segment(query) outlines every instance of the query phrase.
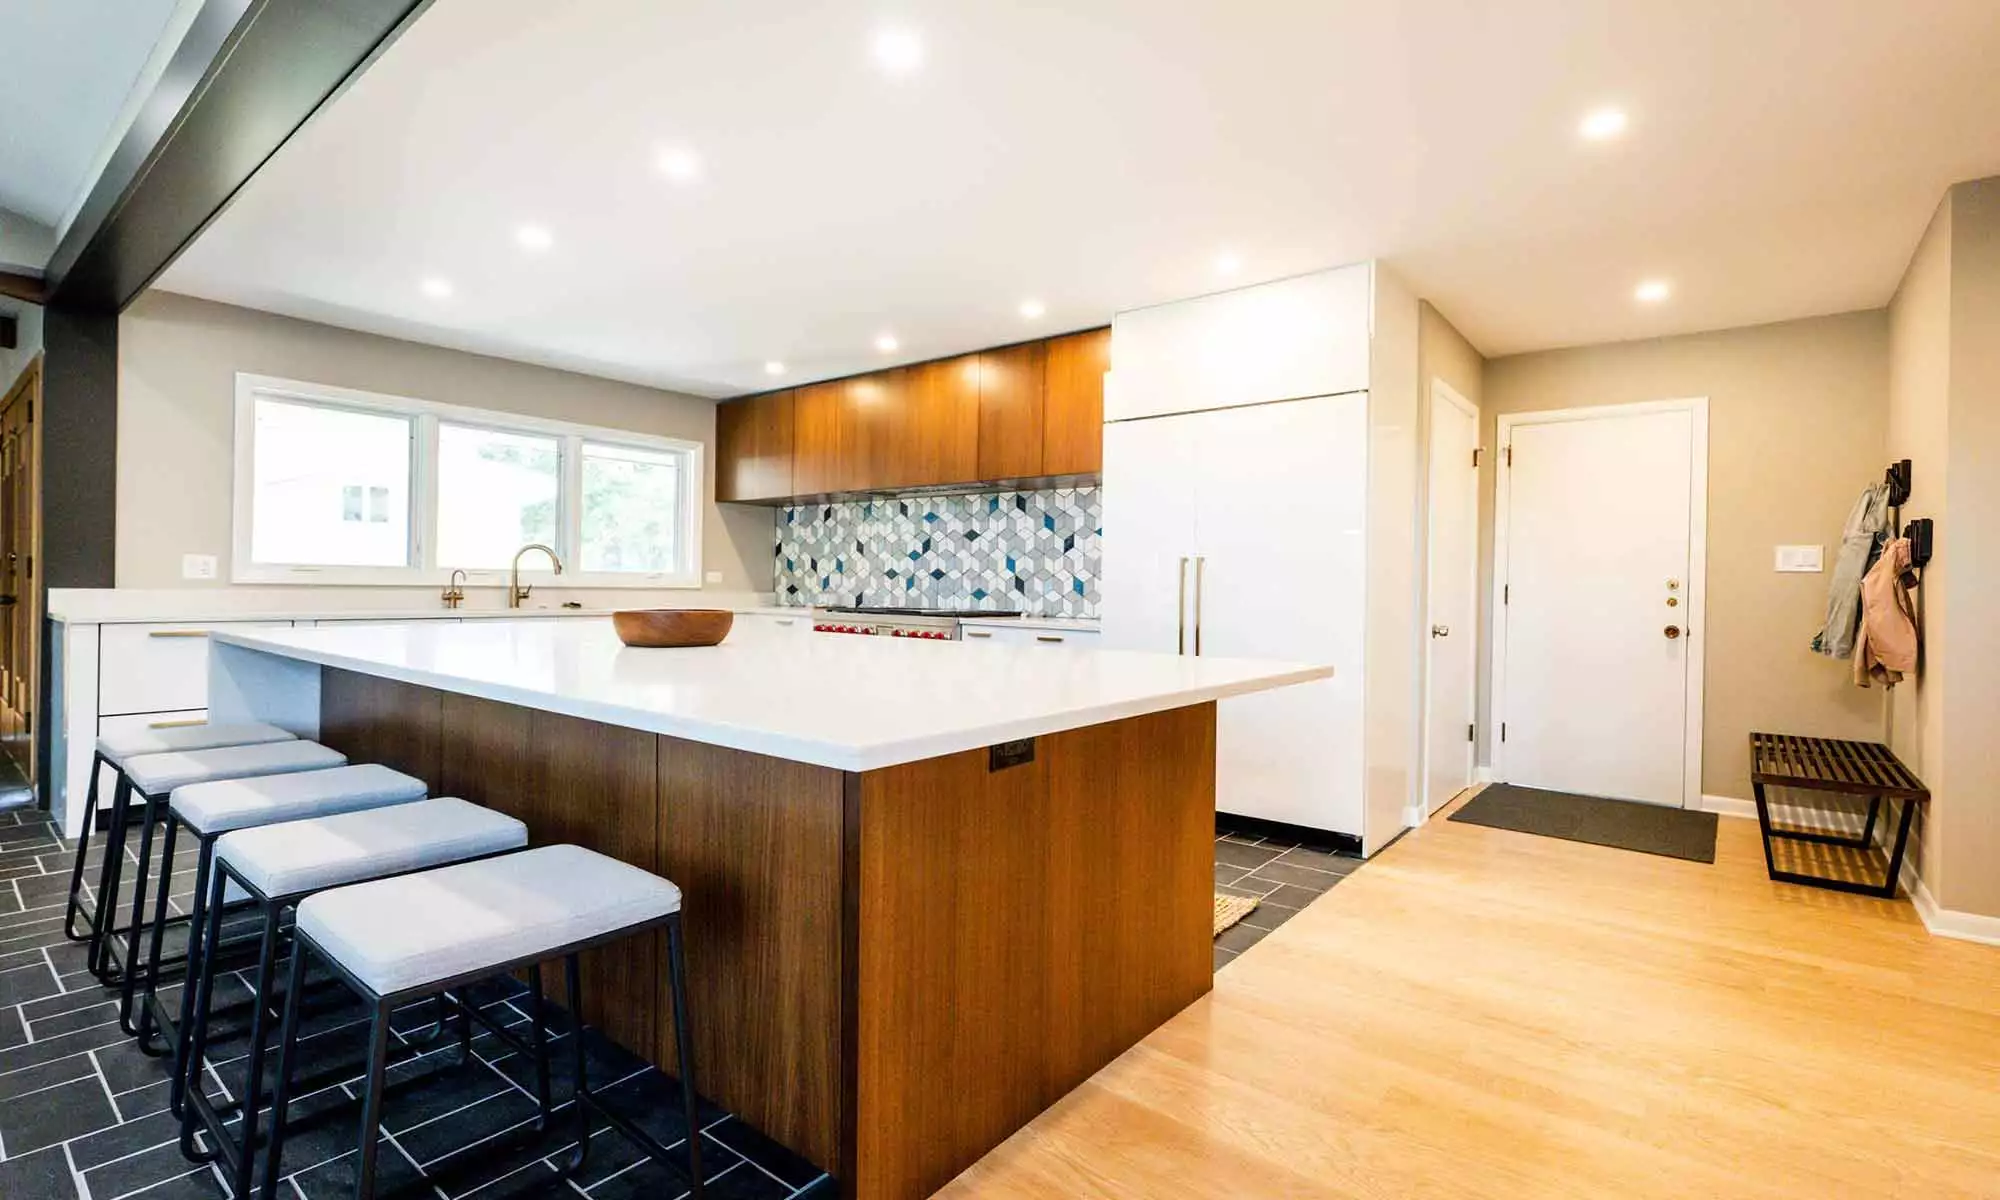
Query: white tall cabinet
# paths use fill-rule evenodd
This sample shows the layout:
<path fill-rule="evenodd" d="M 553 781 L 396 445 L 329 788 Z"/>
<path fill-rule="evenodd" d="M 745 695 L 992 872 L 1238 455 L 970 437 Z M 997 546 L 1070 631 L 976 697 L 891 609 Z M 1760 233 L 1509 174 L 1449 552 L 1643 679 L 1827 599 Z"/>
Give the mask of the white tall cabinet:
<path fill-rule="evenodd" d="M 1414 617 L 1398 617 L 1397 592 L 1414 589 L 1415 487 L 1413 420 L 1416 363 L 1414 299 L 1368 263 L 1117 316 L 1104 446 L 1103 638 L 1108 648 L 1332 663 L 1335 677 L 1309 685 L 1221 702 L 1218 712 L 1218 807 L 1225 812 L 1357 837 L 1370 854 L 1400 832 L 1413 799 L 1415 740 Z"/>

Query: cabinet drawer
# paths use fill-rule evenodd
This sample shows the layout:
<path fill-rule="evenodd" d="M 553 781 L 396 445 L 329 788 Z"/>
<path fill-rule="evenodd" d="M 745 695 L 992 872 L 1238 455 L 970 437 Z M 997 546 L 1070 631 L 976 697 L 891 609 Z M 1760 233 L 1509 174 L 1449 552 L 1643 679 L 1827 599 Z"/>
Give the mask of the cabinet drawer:
<path fill-rule="evenodd" d="M 103 626 L 100 634 L 99 715 L 170 713 L 207 708 L 209 630 L 220 629 L 289 628 L 291 621 L 275 622 L 201 622 Z"/>
<path fill-rule="evenodd" d="M 115 715 L 100 717 L 97 723 L 98 737 L 116 736 L 134 732 L 201 724 L 207 721 L 207 709 L 192 709 L 164 712 Z"/>
<path fill-rule="evenodd" d="M 801 609 L 797 616 L 756 613 L 739 613 L 735 615 L 734 627 L 750 631 L 759 636 L 805 635 L 812 632 L 813 620 L 808 610 Z"/>
<path fill-rule="evenodd" d="M 1074 629 L 967 625 L 961 629 L 962 639 L 969 641 L 983 641 L 1062 648 L 1082 649 L 1095 647 L 1100 636 L 1097 631 Z"/>

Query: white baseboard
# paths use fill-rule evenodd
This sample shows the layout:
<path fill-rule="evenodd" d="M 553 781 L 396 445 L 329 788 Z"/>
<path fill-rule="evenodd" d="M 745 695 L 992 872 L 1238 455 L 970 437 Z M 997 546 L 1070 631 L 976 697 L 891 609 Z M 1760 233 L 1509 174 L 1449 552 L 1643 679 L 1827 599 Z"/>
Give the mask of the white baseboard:
<path fill-rule="evenodd" d="M 1402 819 L 1403 828 L 1412 829 L 1425 823 L 1428 815 L 1421 805 L 1410 805 L 1403 808 Z"/>
<path fill-rule="evenodd" d="M 1754 802 L 1737 798 L 1703 794 L 1701 798 L 1701 810 L 1731 817 L 1755 819 L 1757 815 Z"/>
<path fill-rule="evenodd" d="M 1917 878 L 1910 892 L 1913 904 L 1926 929 L 1933 935 L 2000 947 L 2000 917 L 1940 909 L 1922 878 Z"/>
<path fill-rule="evenodd" d="M 1488 765 L 1477 765 L 1474 772 L 1474 783 L 1479 784 L 1489 784 L 1495 782 L 1492 767 Z"/>

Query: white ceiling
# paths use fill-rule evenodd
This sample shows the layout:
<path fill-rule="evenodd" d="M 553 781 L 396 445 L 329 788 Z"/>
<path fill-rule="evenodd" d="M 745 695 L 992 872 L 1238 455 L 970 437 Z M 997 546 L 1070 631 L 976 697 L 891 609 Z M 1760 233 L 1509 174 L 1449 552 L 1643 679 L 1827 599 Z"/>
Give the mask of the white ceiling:
<path fill-rule="evenodd" d="M 349 93 L 291 142 L 162 281 L 164 288 L 332 323 L 715 395 L 770 387 L 764 361 L 784 359 L 795 382 L 1105 322 L 1117 310 L 1365 258 L 1384 257 L 1490 355 L 1881 306 L 1945 186 L 2000 169 L 2000 4 L 1990 0 L 1401 0 L 1224 0 L 833 4 L 804 1 L 440 0 Z M 870 57 L 871 37 L 889 25 L 917 32 L 926 58 L 909 77 L 889 78 Z M 1611 145 L 1582 142 L 1577 121 L 1603 103 L 1630 111 L 1630 132 Z M 670 183 L 654 167 L 661 145 L 691 146 L 704 164 L 700 183 Z M 552 250 L 524 253 L 513 231 L 530 220 L 552 231 Z M 1631 289 L 1647 276 L 1673 281 L 1667 303 L 1636 305 Z M 1224 249 L 1243 260 L 1232 281 L 1213 268 Z M 419 290 L 434 275 L 455 291 L 442 302 Z M 1032 295 L 1048 305 L 1039 323 L 1016 311 Z M 894 356 L 872 348 L 885 329 L 902 339 Z"/>
<path fill-rule="evenodd" d="M 0 211 L 0 250 L 18 265 L 36 249 L 45 262 L 54 235 L 101 166 L 102 154 L 134 85 L 174 15 L 180 0 L 0 0 L 0 133 Z"/>

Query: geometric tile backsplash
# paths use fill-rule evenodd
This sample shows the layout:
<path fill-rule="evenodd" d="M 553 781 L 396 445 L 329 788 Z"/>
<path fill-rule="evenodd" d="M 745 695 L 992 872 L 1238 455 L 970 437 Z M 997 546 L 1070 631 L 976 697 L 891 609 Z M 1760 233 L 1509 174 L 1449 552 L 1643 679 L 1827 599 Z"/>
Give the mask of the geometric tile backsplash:
<path fill-rule="evenodd" d="M 1036 616 L 1098 617 L 1102 494 L 1097 486 L 968 495 L 919 495 L 789 507 L 776 512 L 776 593 L 780 604 L 871 604 L 1017 610 Z"/>

